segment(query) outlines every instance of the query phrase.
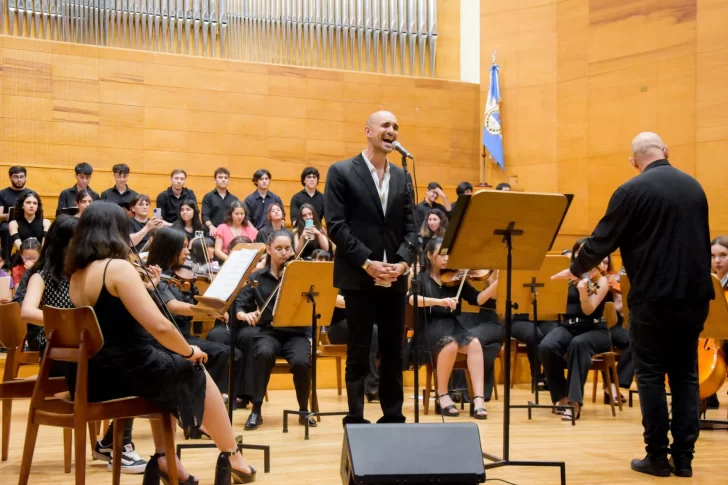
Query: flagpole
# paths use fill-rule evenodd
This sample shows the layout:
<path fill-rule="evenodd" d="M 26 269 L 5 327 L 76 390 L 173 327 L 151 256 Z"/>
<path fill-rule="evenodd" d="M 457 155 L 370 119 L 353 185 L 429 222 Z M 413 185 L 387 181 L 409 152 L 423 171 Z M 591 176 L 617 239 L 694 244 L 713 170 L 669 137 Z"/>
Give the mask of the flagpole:
<path fill-rule="evenodd" d="M 487 168 L 486 161 L 487 155 L 485 146 L 482 146 L 482 157 L 480 167 L 480 182 L 477 187 L 490 187 L 486 180 L 486 174 Z"/>

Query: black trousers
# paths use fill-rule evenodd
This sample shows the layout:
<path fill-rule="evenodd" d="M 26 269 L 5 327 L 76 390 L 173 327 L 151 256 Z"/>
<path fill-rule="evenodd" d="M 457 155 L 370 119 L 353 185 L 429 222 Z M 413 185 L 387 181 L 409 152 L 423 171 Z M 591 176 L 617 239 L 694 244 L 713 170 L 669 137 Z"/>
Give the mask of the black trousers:
<path fill-rule="evenodd" d="M 673 436 L 672 453 L 692 460 L 695 443 L 699 434 L 699 389 L 697 355 L 698 339 L 708 313 L 708 303 L 679 302 L 669 301 L 665 302 L 630 302 L 630 325 L 629 332 L 634 358 L 646 448 L 649 454 L 665 454 L 668 450 L 669 440 L 667 435 L 670 428 Z M 665 375 L 668 376 L 672 399 L 672 424 L 670 427 L 665 389 Z"/>
<path fill-rule="evenodd" d="M 592 358 L 595 354 L 609 351 L 610 345 L 609 333 L 605 325 L 582 333 L 577 333 L 563 326 L 559 326 L 547 334 L 539 345 L 539 355 L 543 365 L 551 396 L 554 403 L 565 397 L 571 402 L 576 402 L 583 406 L 583 391 L 592 363 Z M 564 366 L 565 362 L 568 370 L 568 382 L 564 375 Z"/>
<path fill-rule="evenodd" d="M 288 362 L 293 378 L 294 385 L 299 406 L 299 410 L 304 411 L 308 410 L 308 399 L 310 388 L 310 367 L 311 345 L 303 329 L 286 328 L 282 329 L 268 327 L 264 328 L 253 337 L 254 372 L 252 377 L 254 390 L 253 395 L 253 402 L 257 407 L 262 404 L 276 358 L 281 356 Z"/>
<path fill-rule="evenodd" d="M 511 333 L 512 337 L 518 341 L 526 344 L 531 376 L 541 376 L 541 368 L 534 369 L 535 364 L 534 359 L 539 345 L 546 335 L 558 326 L 558 322 L 552 321 L 543 321 L 538 323 L 538 325 L 531 321 L 523 319 L 514 319 L 512 322 Z M 534 333 L 534 326 L 536 327 Z"/>
<path fill-rule="evenodd" d="M 365 380 L 365 393 L 374 393 L 378 391 L 379 383 L 379 375 L 377 362 L 378 344 L 378 331 L 376 323 L 373 327 L 369 355 L 369 371 Z M 325 328 L 331 344 L 347 344 L 349 336 L 348 324 L 345 319 Z"/>
<path fill-rule="evenodd" d="M 619 387 L 626 389 L 630 388 L 633 380 L 635 371 L 631 347 L 630 346 L 628 331 L 620 325 L 610 328 L 610 334 L 613 347 L 620 350 L 619 360 L 617 364 L 617 370 Z"/>
<path fill-rule="evenodd" d="M 493 321 L 484 321 L 480 315 L 476 314 L 462 314 L 463 318 L 463 326 L 478 338 L 481 344 L 483 353 L 484 369 L 484 399 L 487 401 L 491 399 L 492 394 L 495 383 L 494 370 L 494 364 L 498 354 L 503 344 L 503 337 L 504 331 L 503 327 L 499 322 Z M 454 372 L 454 382 L 457 388 L 459 377 L 456 377 Z M 464 382 L 464 373 L 461 373 Z"/>
<path fill-rule="evenodd" d="M 379 390 L 380 400 L 383 416 L 378 422 L 391 423 L 402 423 L 406 420 L 402 413 L 403 395 L 402 365 L 403 361 L 402 350 L 406 301 L 405 295 L 388 288 L 377 287 L 368 291 L 344 291 L 343 295 L 346 301 L 346 311 L 349 333 L 347 347 L 346 380 L 349 411 L 344 423 L 364 423 L 364 403 L 365 383 L 369 370 L 369 358 L 374 322 L 378 324 L 378 336 L 380 359 L 379 373 L 380 377 Z"/>
<path fill-rule="evenodd" d="M 253 340 L 253 336 L 260 332 L 260 327 L 252 327 L 244 325 L 236 330 L 236 323 L 231 327 L 233 330 L 234 345 L 242 355 L 242 361 L 236 391 L 236 395 L 248 400 L 252 401 L 254 390 L 254 385 L 252 377 L 254 372 Z M 210 341 L 229 346 L 231 333 L 225 325 L 221 324 L 216 324 L 214 328 L 209 331 L 207 338 Z"/>
<path fill-rule="evenodd" d="M 221 393 L 226 393 L 232 396 L 236 395 L 238 382 L 239 383 L 243 365 L 243 353 L 239 350 L 234 348 L 234 353 L 231 377 L 232 390 L 228 390 L 228 374 L 230 349 L 228 345 L 192 336 L 186 337 L 189 344 L 198 346 L 201 350 L 207 354 L 208 360 L 205 364 L 208 373 L 217 386 Z"/>

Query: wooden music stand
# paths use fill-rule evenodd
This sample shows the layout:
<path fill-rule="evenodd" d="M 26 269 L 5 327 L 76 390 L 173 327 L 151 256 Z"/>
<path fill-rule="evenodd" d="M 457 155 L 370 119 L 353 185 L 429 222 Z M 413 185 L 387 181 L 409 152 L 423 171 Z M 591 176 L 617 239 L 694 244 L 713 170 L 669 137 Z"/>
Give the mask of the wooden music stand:
<path fill-rule="evenodd" d="M 456 213 L 449 226 L 440 250 L 441 255 L 449 255 L 448 268 L 485 268 L 506 270 L 505 301 L 505 341 L 510 344 L 512 319 L 512 282 L 513 270 L 535 270 L 541 267 L 546 256 L 566 215 L 570 200 L 567 196 L 559 194 L 522 193 L 498 191 L 483 191 L 470 196 L 459 196 Z M 486 453 L 482 456 L 493 462 L 486 465 L 486 469 L 504 466 L 519 466 L 560 467 L 562 485 L 566 483 L 565 462 L 514 461 L 510 459 L 510 345 L 506 345 L 504 407 L 503 458 Z"/>
<path fill-rule="evenodd" d="M 552 280 L 550 276 L 569 266 L 570 260 L 567 256 L 557 255 L 547 255 L 538 271 L 519 270 L 512 273 L 512 308 L 516 310 L 524 309 L 522 313 L 528 313 L 529 320 L 534 322 L 534 342 L 537 342 L 537 322 L 547 320 L 558 320 L 560 314 L 565 313 L 568 294 L 568 280 Z M 536 408 L 556 410 L 574 408 L 570 406 L 540 405 L 539 400 L 539 392 L 537 384 L 540 364 L 537 350 L 532 357 L 533 361 L 532 378 L 532 391 L 535 396 L 535 402 L 529 401 L 527 405 L 514 405 L 510 408 L 527 409 L 529 419 L 532 419 L 532 409 Z M 497 297 L 496 310 L 499 315 L 505 315 L 505 286 L 499 286 Z M 575 418 L 572 412 L 572 425 L 575 425 Z"/>
<path fill-rule="evenodd" d="M 265 249 L 265 245 L 241 245 L 235 247 L 206 291 L 204 295 L 195 296 L 201 307 L 206 307 L 214 310 L 218 313 L 223 314 L 228 311 L 240 291 L 246 284 L 257 263 Z M 231 334 L 230 339 L 228 369 L 228 390 L 231 394 L 228 398 L 228 415 L 231 425 L 233 421 L 233 404 L 236 397 L 231 393 L 232 385 L 231 378 L 235 347 L 234 340 Z M 239 450 L 251 449 L 264 451 L 264 473 L 270 473 L 270 447 L 266 445 L 243 444 L 243 438 L 241 434 L 235 438 Z M 200 449 L 217 448 L 214 443 L 186 443 L 176 445 L 177 456 L 181 459 L 182 449 Z"/>
<path fill-rule="evenodd" d="M 310 327 L 312 333 L 311 370 L 311 412 L 306 412 L 295 410 L 283 410 L 283 432 L 288 433 L 288 416 L 292 414 L 304 417 L 305 433 L 305 439 L 309 440 L 309 418 L 315 417 L 320 421 L 321 416 L 347 415 L 345 412 L 320 412 L 318 403 L 316 379 L 317 373 L 317 321 L 321 319 L 326 322 L 331 321 L 338 291 L 333 285 L 333 262 L 320 262 L 295 260 L 287 264 L 281 281 L 279 293 L 273 309 L 272 327 Z"/>

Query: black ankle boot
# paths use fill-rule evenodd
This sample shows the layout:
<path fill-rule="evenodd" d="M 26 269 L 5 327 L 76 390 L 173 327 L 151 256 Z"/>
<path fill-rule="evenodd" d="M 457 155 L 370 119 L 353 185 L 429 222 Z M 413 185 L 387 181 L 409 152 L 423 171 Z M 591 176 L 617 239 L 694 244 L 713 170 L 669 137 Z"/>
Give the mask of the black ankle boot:
<path fill-rule="evenodd" d="M 648 453 L 644 459 L 634 459 L 631 463 L 631 469 L 638 472 L 660 477 L 669 477 L 671 473 L 670 466 L 666 454 L 652 454 Z"/>

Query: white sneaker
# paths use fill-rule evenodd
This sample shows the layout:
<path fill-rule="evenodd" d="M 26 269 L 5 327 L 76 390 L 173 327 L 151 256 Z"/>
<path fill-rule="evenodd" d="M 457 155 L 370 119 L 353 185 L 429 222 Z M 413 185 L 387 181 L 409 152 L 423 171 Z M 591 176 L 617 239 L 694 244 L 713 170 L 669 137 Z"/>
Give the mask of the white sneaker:
<path fill-rule="evenodd" d="M 139 474 L 143 473 L 148 463 L 140 457 L 136 452 L 133 444 L 131 444 L 124 445 L 124 450 L 121 457 L 121 473 L 130 474 Z M 113 470 L 113 458 L 110 459 L 107 467 L 109 472 Z"/>

